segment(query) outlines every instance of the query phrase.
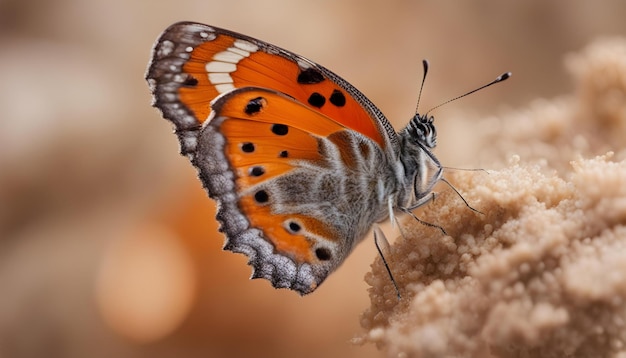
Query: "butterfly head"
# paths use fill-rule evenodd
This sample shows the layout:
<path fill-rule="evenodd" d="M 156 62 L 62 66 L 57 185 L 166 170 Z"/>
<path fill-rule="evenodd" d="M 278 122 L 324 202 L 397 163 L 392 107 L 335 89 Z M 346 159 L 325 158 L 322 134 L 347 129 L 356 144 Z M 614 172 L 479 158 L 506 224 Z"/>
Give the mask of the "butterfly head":
<path fill-rule="evenodd" d="M 436 142 L 437 136 L 436 129 L 434 125 L 434 116 L 428 116 L 428 113 L 421 115 L 416 113 L 409 123 L 405 129 L 410 138 L 415 140 L 422 145 L 428 148 L 433 148 L 436 146 Z"/>
<path fill-rule="evenodd" d="M 398 205 L 405 208 L 413 209 L 425 203 L 430 196 L 433 187 L 439 180 L 443 173 L 443 169 L 438 160 L 431 151 L 436 145 L 436 130 L 434 124 L 434 116 L 416 114 L 399 134 L 401 145 L 401 149 L 399 158 L 402 165 L 402 172 L 405 194 L 398 197 Z"/>

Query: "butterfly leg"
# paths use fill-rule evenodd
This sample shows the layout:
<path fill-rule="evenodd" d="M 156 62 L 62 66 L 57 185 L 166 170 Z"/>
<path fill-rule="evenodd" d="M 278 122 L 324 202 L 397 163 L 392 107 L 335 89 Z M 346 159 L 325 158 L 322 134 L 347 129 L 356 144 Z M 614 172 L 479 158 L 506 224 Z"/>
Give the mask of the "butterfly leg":
<path fill-rule="evenodd" d="M 466 206 L 467 207 L 471 210 L 479 214 L 485 215 L 484 213 L 476 209 L 469 205 L 469 204 L 466 200 L 454 186 L 447 180 L 443 177 L 441 177 L 440 180 L 447 184 L 462 200 Z"/>
<path fill-rule="evenodd" d="M 381 242 L 384 246 L 384 251 L 388 253 L 389 251 L 389 244 L 387 239 L 383 232 L 378 225 L 375 224 L 373 228 L 374 238 L 375 245 L 384 265 L 396 292 L 398 300 L 402 298 L 399 289 L 391 271 L 380 244 Z"/>
<path fill-rule="evenodd" d="M 431 223 L 425 221 L 418 218 L 410 209 L 401 207 L 399 209 L 414 218 L 415 220 L 424 225 L 427 226 L 439 229 L 444 235 L 447 235 L 447 233 L 441 226 Z M 434 199 L 434 194 L 433 197 Z"/>

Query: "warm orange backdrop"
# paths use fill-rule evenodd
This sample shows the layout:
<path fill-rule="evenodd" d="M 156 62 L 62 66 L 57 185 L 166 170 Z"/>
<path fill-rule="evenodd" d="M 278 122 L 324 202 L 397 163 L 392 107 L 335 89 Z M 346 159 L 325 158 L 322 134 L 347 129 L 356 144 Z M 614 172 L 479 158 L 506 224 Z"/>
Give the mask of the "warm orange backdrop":
<path fill-rule="evenodd" d="M 470 131 L 458 131 L 452 114 L 477 118 L 527 104 L 535 98 L 550 98 L 572 91 L 562 64 L 565 54 L 579 49 L 597 36 L 626 34 L 626 5 L 621 1 L 555 3 L 538 0 L 513 3 L 482 1 L 467 3 L 426 1 L 302 1 L 182 0 L 178 1 L 74 0 L 7 0 L 0 3 L 0 356 L 5 357 L 350 357 L 381 357 L 375 346 L 357 347 L 347 341 L 360 332 L 359 315 L 369 304 L 363 277 L 376 255 L 371 239 L 367 239 L 335 274 L 310 296 L 302 298 L 292 292 L 272 289 L 266 281 L 248 281 L 250 270 L 243 256 L 221 251 L 223 238 L 216 230 L 213 202 L 206 198 L 191 166 L 178 153 L 178 144 L 169 124 L 150 105 L 150 95 L 143 77 L 153 42 L 163 28 L 178 20 L 196 20 L 251 35 L 309 57 L 345 77 L 378 104 L 398 129 L 413 115 L 423 58 L 431 60 L 431 71 L 422 100 L 423 110 L 490 80 L 504 71 L 513 71 L 512 80 L 436 111 L 440 146 L 436 152 L 446 166 L 478 167 Z"/>

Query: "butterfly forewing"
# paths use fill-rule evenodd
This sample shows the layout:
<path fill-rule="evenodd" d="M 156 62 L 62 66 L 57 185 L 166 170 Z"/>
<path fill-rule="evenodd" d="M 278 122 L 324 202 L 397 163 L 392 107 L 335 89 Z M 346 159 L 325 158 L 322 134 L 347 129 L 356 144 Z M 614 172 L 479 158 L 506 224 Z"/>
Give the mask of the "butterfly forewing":
<path fill-rule="evenodd" d="M 157 104 L 168 95 L 178 99 L 201 124 L 207 120 L 210 112 L 210 101 L 220 94 L 236 88 L 252 86 L 267 88 L 287 94 L 309 107 L 371 138 L 383 148 L 396 139 L 396 133 L 384 116 L 368 99 L 349 83 L 325 68 L 305 58 L 265 42 L 227 30 L 194 23 L 182 22 L 170 26 L 157 41 L 153 53 L 153 61 L 147 77 L 156 82 Z M 167 74 L 178 73 L 176 77 Z"/>

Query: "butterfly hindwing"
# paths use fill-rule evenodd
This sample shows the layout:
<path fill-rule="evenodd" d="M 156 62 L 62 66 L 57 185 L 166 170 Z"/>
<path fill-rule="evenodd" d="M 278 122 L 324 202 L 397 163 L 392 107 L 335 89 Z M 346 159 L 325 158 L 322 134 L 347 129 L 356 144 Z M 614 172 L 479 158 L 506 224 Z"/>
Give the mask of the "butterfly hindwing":
<path fill-rule="evenodd" d="M 219 202 L 218 218 L 227 237 L 226 249 L 247 254 L 255 270 L 254 277 L 266 277 L 277 287 L 289 287 L 304 294 L 313 291 L 345 257 L 344 253 L 351 251 L 351 242 L 344 239 L 354 234 L 343 225 L 336 225 L 324 212 L 340 204 L 336 193 L 327 192 L 311 177 L 320 173 L 332 174 L 329 164 L 332 159 L 320 146 L 324 138 L 346 131 L 345 127 L 281 93 L 265 89 L 249 87 L 228 92 L 213 102 L 213 114 L 200 133 L 193 163 L 197 167 L 210 195 Z"/>

